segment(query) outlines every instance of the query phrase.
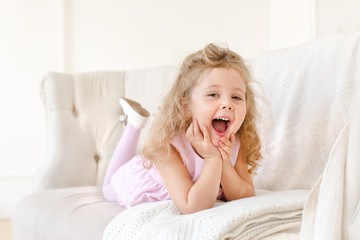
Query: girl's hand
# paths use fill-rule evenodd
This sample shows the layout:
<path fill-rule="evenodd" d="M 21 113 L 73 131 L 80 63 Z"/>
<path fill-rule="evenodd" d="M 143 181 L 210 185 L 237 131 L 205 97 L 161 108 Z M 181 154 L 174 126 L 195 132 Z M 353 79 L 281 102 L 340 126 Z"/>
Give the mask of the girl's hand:
<path fill-rule="evenodd" d="M 210 139 L 210 135 L 208 129 L 204 124 L 201 133 L 200 128 L 197 120 L 195 118 L 192 123 L 190 125 L 186 132 L 186 135 L 190 142 L 192 146 L 195 150 L 202 158 L 207 159 L 221 159 L 221 155 L 219 151 L 216 146 L 212 143 Z"/>
<path fill-rule="evenodd" d="M 221 137 L 218 148 L 222 159 L 224 164 L 226 164 L 231 163 L 230 158 L 231 160 L 232 148 L 232 144 L 234 143 L 235 139 L 235 135 L 232 133 L 230 136 L 230 140 L 225 137 Z"/>

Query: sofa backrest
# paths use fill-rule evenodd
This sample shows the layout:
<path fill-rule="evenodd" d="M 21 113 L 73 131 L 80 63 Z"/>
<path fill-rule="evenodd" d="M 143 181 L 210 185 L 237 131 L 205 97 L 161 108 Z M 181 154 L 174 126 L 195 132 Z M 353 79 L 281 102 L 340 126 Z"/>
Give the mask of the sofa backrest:
<path fill-rule="evenodd" d="M 119 97 L 125 97 L 141 102 L 153 114 L 159 106 L 159 102 L 170 83 L 174 78 L 175 68 L 165 66 L 142 70 L 111 72 L 96 72 L 75 74 L 53 73 L 46 74 L 41 85 L 41 96 L 45 107 L 47 135 L 46 158 L 42 167 L 35 178 L 35 186 L 37 190 L 63 187 L 89 185 L 101 185 L 104 177 L 105 171 L 116 145 L 122 134 L 124 126 L 119 120 L 122 110 L 118 102 Z M 142 136 L 140 146 L 144 140 Z"/>

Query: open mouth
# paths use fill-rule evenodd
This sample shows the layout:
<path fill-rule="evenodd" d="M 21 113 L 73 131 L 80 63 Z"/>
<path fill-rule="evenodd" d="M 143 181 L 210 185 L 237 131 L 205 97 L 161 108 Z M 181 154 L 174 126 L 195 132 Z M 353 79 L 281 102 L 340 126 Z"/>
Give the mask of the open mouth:
<path fill-rule="evenodd" d="M 215 131 L 220 134 L 224 134 L 227 130 L 230 125 L 230 119 L 221 117 L 220 118 L 216 118 L 212 120 L 212 125 Z"/>

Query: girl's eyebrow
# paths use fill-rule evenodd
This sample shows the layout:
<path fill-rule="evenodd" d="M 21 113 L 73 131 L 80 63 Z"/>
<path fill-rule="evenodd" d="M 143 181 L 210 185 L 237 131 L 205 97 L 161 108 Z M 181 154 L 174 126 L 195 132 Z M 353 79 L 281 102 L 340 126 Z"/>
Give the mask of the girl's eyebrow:
<path fill-rule="evenodd" d="M 210 85 L 206 87 L 204 88 L 206 89 L 217 88 L 221 87 L 219 86 L 221 85 L 213 84 L 211 85 Z M 235 87 L 235 89 L 234 87 L 235 91 L 240 91 L 244 93 L 245 93 L 245 90 L 239 87 Z"/>

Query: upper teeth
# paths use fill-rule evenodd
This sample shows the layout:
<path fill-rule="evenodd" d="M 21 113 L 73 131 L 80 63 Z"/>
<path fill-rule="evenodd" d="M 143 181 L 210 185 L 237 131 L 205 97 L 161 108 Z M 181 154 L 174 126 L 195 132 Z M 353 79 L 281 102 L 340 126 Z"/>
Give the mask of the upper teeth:
<path fill-rule="evenodd" d="M 230 121 L 230 119 L 221 117 L 222 118 L 216 118 L 214 119 L 219 120 Z"/>

